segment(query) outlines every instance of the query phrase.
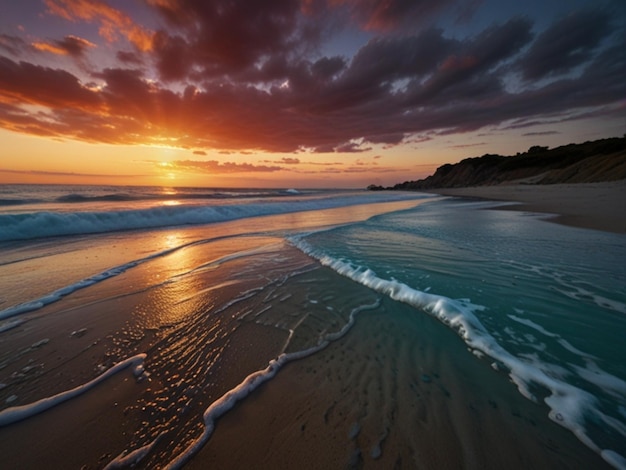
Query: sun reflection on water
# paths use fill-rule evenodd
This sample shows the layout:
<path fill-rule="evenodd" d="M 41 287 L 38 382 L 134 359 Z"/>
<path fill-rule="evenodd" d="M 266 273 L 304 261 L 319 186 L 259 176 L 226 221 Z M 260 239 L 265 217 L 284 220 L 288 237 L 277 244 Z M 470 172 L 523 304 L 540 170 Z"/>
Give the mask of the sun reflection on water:
<path fill-rule="evenodd" d="M 195 268 L 198 261 L 193 253 L 193 249 L 184 246 L 187 241 L 183 232 L 165 232 L 160 238 L 161 251 L 169 251 L 166 255 L 151 262 L 149 268 L 150 282 L 153 286 L 146 300 L 137 308 L 135 313 L 141 317 L 144 328 L 155 329 L 176 324 L 183 320 L 199 308 L 196 302 L 188 301 L 202 286 L 201 280 L 196 276 L 187 275 Z"/>
<path fill-rule="evenodd" d="M 162 202 L 162 205 L 167 206 L 177 206 L 181 204 L 181 201 L 173 199 L 174 200 L 167 200 Z"/>

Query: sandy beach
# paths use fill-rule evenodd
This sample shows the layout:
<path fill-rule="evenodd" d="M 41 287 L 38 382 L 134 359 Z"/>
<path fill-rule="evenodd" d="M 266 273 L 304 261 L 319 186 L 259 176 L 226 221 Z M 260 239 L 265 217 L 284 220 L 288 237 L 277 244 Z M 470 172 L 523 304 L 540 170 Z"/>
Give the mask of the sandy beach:
<path fill-rule="evenodd" d="M 626 234 L 626 180 L 613 182 L 545 185 L 521 184 L 444 189 L 432 190 L 433 193 L 450 196 L 457 196 L 519 202 L 519 205 L 508 206 L 508 209 L 535 212 L 554 214 L 552 221 L 569 225 Z"/>
<path fill-rule="evenodd" d="M 300 468 L 304 469 L 375 468 L 609 468 L 605 459 L 552 418 L 542 398 L 551 392 L 538 385 L 539 397 L 533 401 L 521 395 L 506 368 L 465 343 L 447 320 L 341 275 L 288 242 L 285 234 L 310 230 L 331 241 L 339 235 L 328 227 L 346 228 L 348 235 L 336 247 L 362 246 L 365 254 L 395 260 L 399 277 L 407 267 L 432 264 L 426 276 L 413 278 L 417 296 L 426 295 L 438 275 L 444 283 L 432 290 L 465 299 L 457 284 L 467 278 L 472 300 L 491 283 L 496 299 L 513 297 L 500 291 L 510 284 L 518 299 L 542 305 L 546 300 L 513 276 L 500 275 L 492 261 L 463 252 L 455 241 L 448 245 L 421 237 L 407 250 L 404 221 L 428 228 L 434 223 L 451 223 L 448 233 L 456 233 L 454 203 L 447 206 L 445 197 L 250 218 L 205 226 L 105 234 L 46 241 L 8 243 L 3 269 L 6 304 L 36 298 L 114 266 L 127 266 L 109 277 L 26 314 L 7 318 L 0 340 L 0 399 L 5 408 L 35 403 L 84 385 L 127 358 L 146 354 L 139 375 L 128 367 L 73 398 L 17 423 L 0 426 L 0 456 L 11 468 L 128 468 L 164 468 L 204 433 L 203 412 L 282 353 L 306 351 L 326 341 L 327 347 L 284 365 L 277 374 L 217 419 L 215 430 L 200 449 L 190 454 L 184 468 Z M 611 218 L 623 221 L 623 206 L 616 202 L 626 186 L 622 183 L 552 187 L 515 186 L 445 191 L 440 194 L 522 202 L 516 209 L 562 214 L 553 220 L 619 233 Z M 433 303 L 472 316 L 465 302 L 434 296 Z M 526 330 L 513 338 L 525 337 L 532 352 L 546 347 Z M 383 233 L 388 223 L 375 221 L 389 210 L 397 232 Z M 360 220 L 365 231 L 353 237 L 348 230 Z M 562 339 L 532 322 L 521 320 L 551 338 Z M 354 325 L 342 336 L 336 335 L 355 313 Z M 487 211 L 460 212 L 473 221 Z M 530 221 L 543 234 L 544 221 Z M 463 266 L 474 267 L 478 271 L 465 274 Z M 382 270 L 381 275 L 393 279 L 395 274 Z"/>
<path fill-rule="evenodd" d="M 505 381 L 493 381 L 490 367 L 469 354 L 453 333 L 442 328 L 436 320 L 426 317 L 416 320 L 405 306 L 386 300 L 379 309 L 362 313 L 350 334 L 313 357 L 287 365 L 272 382 L 263 386 L 221 419 L 211 440 L 185 468 L 332 469 L 360 468 L 429 469 L 452 468 L 477 469 L 526 468 L 610 468 L 593 452 L 584 446 L 570 433 L 548 419 L 539 406 L 522 397 Z"/>

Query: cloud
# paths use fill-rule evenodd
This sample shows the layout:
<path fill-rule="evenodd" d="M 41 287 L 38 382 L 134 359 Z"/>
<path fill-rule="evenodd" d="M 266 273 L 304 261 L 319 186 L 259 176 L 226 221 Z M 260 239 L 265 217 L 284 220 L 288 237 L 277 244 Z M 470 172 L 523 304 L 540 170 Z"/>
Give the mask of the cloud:
<path fill-rule="evenodd" d="M 24 133 L 115 144 L 155 144 L 241 154 L 254 152 L 341 153 L 368 152 L 403 144 L 416 144 L 444 135 L 473 131 L 487 127 L 526 126 L 545 121 L 552 126 L 593 112 L 598 117 L 616 115 L 615 106 L 625 97 L 626 59 L 616 26 L 602 9 L 589 9 L 558 20 L 541 32 L 529 17 L 515 17 L 489 26 L 467 37 L 429 26 L 429 20 L 447 8 L 452 18 L 458 10 L 456 2 L 427 0 L 329 0 L 245 2 L 181 0 L 148 0 L 144 6 L 160 16 L 160 27 L 134 23 L 121 1 L 117 9 L 97 0 L 45 0 L 49 13 L 68 21 L 95 25 L 107 44 L 95 48 L 76 35 L 45 43 L 69 55 L 82 57 L 88 71 L 72 72 L 42 54 L 24 54 L 32 41 L 5 34 L 0 35 L 0 127 Z M 197 169 L 216 172 L 293 170 L 303 167 L 306 159 L 286 158 L 266 166 L 230 163 L 193 163 Z M 335 33 L 356 29 L 366 29 L 367 38 L 353 55 L 346 57 L 327 45 Z"/>
<path fill-rule="evenodd" d="M 99 0 L 44 0 L 48 13 L 72 21 L 98 22 L 100 35 L 111 43 L 118 41 L 120 35 L 124 37 L 139 50 L 146 51 L 152 49 L 152 32 L 134 23 L 129 16 Z"/>
<path fill-rule="evenodd" d="M 64 70 L 45 67 L 22 61 L 18 63 L 0 55 L 0 94 L 10 101 L 16 101 L 41 105 L 53 108 L 66 108 L 83 110 L 98 111 L 102 102 L 100 96 L 86 87 L 72 74 Z"/>
<path fill-rule="evenodd" d="M 351 17 L 357 19 L 364 29 L 378 31 L 388 31 L 409 24 L 421 23 L 436 13 L 441 11 L 454 2 L 451 0 L 329 0 L 327 4 L 334 5 L 343 5 L 349 7 Z"/>
<path fill-rule="evenodd" d="M 525 80 L 536 80 L 565 73 L 586 62 L 592 58 L 592 53 L 612 30 L 610 26 L 610 19 L 607 11 L 590 9 L 586 9 L 574 12 L 553 24 L 542 33 L 538 37 L 526 54 L 517 62 Z"/>
<path fill-rule="evenodd" d="M 222 163 L 218 161 L 214 160 L 197 161 L 191 160 L 179 160 L 170 162 L 170 164 L 174 169 L 183 170 L 190 170 L 199 171 L 212 174 L 230 174 L 239 173 L 262 172 L 273 172 L 282 170 L 282 167 L 276 166 L 256 165 L 248 163 L 238 163 L 228 162 Z"/>
<path fill-rule="evenodd" d="M 69 172 L 50 171 L 38 170 L 16 170 L 12 169 L 0 168 L 0 173 L 6 173 L 28 175 L 62 176 L 90 177 L 95 177 L 106 178 L 110 177 L 114 178 L 125 177 L 141 177 L 147 175 L 133 174 L 135 175 L 127 174 L 129 175 L 113 174 L 97 174 L 91 173 Z"/>
<path fill-rule="evenodd" d="M 19 37 L 2 33 L 0 36 L 0 50 L 4 50 L 14 56 L 18 55 L 27 47 L 27 43 L 23 39 Z"/>
<path fill-rule="evenodd" d="M 205 151 L 197 150 L 193 152 L 194 155 L 198 155 L 205 156 L 208 154 Z"/>
<path fill-rule="evenodd" d="M 50 42 L 35 42 L 31 45 L 38 50 L 44 51 L 59 55 L 69 55 L 77 58 L 82 57 L 89 48 L 96 47 L 95 44 L 85 39 L 75 36 L 70 35 L 63 38 L 64 39 Z"/>
<path fill-rule="evenodd" d="M 477 143 L 460 144 L 449 146 L 452 148 L 468 148 L 480 146 L 483 146 L 487 144 L 486 142 L 479 142 Z"/>
<path fill-rule="evenodd" d="M 167 80 L 180 80 L 186 77 L 193 65 L 202 76 L 213 77 L 221 75 L 242 73 L 252 68 L 261 58 L 281 55 L 276 51 L 288 51 L 294 48 L 294 33 L 302 20 L 298 3 L 290 0 L 268 0 L 261 2 L 233 2 L 225 0 L 217 0 L 209 2 L 200 2 L 193 0 L 182 0 L 175 2 L 160 0 L 149 0 L 149 4 L 155 7 L 172 28 L 167 30 L 161 29 L 155 36 L 154 46 L 158 69 L 162 77 Z"/>
<path fill-rule="evenodd" d="M 116 57 L 121 63 L 133 66 L 139 65 L 143 64 L 143 60 L 139 55 L 134 52 L 124 51 L 119 51 L 116 53 Z"/>
<path fill-rule="evenodd" d="M 490 27 L 469 41 L 452 44 L 450 53 L 440 61 L 434 73 L 423 83 L 414 82 L 407 93 L 409 101 L 415 104 L 428 103 L 441 104 L 468 100 L 477 101 L 483 98 L 487 99 L 503 93 L 501 80 L 494 68 L 511 58 L 532 40 L 531 21 L 523 18 L 514 18 L 504 24 Z"/>
<path fill-rule="evenodd" d="M 537 132 L 531 132 L 523 133 L 522 136 L 538 136 L 553 135 L 557 135 L 561 133 L 557 131 L 539 131 Z"/>
<path fill-rule="evenodd" d="M 355 142 L 348 142 L 335 147 L 335 152 L 342 153 L 356 153 L 365 152 L 371 150 L 371 147 L 361 147 L 361 143 Z"/>

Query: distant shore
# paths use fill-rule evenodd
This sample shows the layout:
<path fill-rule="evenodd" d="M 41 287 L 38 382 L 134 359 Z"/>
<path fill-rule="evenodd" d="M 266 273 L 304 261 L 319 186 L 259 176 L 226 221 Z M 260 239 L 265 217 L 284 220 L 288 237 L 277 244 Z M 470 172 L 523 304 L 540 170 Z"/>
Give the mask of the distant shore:
<path fill-rule="evenodd" d="M 556 216 L 549 220 L 567 225 L 619 233 L 626 233 L 626 180 L 612 182 L 544 185 L 526 184 L 513 184 L 459 188 L 445 188 L 428 190 L 424 192 L 449 196 L 468 197 L 494 200 L 519 202 L 521 204 L 508 206 L 507 209 L 553 214 Z"/>

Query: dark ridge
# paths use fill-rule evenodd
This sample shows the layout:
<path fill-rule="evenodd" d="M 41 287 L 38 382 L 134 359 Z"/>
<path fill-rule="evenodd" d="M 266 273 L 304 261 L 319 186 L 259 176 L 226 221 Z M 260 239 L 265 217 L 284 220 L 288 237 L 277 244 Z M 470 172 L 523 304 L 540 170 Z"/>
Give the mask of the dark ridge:
<path fill-rule="evenodd" d="M 434 174 L 424 179 L 415 181 L 406 181 L 387 188 L 371 185 L 367 189 L 374 190 L 428 190 L 433 189 L 496 185 L 509 183 L 534 184 L 584 183 L 612 181 L 626 179 L 626 136 L 619 138 L 609 138 L 577 144 L 569 144 L 551 149 L 541 146 L 532 146 L 526 152 L 511 156 L 487 154 L 480 157 L 468 158 L 454 164 L 446 164 L 438 168 Z"/>

